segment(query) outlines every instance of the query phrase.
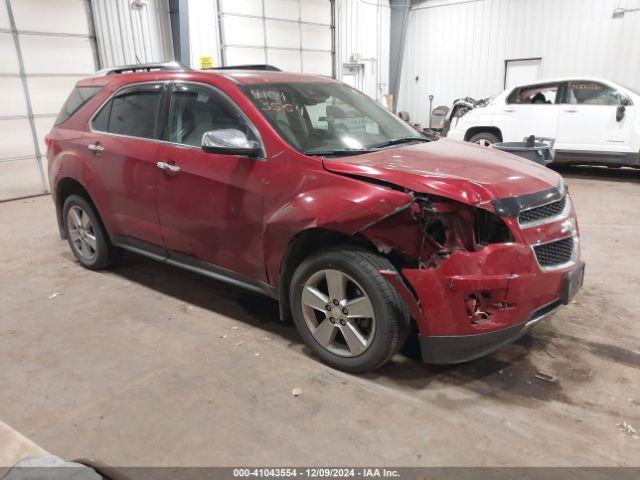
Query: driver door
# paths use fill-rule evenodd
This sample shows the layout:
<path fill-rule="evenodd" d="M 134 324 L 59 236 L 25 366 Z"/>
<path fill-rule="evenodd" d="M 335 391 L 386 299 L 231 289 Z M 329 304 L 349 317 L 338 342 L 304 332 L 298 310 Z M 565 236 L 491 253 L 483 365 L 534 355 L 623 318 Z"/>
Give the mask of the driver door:
<path fill-rule="evenodd" d="M 158 203 L 159 217 L 164 243 L 171 259 L 205 268 L 210 264 L 255 279 L 265 279 L 265 271 L 260 236 L 263 220 L 263 203 L 262 192 L 267 171 L 267 161 L 235 155 L 206 153 L 201 148 L 203 134 L 207 131 L 232 128 L 241 130 L 250 137 L 257 140 L 254 128 L 231 99 L 215 87 L 179 82 L 169 87 L 166 122 L 162 129 L 163 145 L 158 156 L 159 164 L 163 170 L 158 189 Z M 195 259 L 202 260 L 207 264 L 197 263 Z"/>

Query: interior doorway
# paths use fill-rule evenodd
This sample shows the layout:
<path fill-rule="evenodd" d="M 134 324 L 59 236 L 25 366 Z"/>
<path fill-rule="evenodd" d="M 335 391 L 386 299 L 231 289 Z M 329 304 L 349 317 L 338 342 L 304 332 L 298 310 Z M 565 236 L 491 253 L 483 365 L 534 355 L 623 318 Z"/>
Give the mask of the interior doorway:
<path fill-rule="evenodd" d="M 524 85 L 535 82 L 541 79 L 542 73 L 542 58 L 529 58 L 525 59 L 515 59 L 505 60 L 505 68 L 504 87 L 505 89 L 520 85 Z"/>
<path fill-rule="evenodd" d="M 364 85 L 364 64 L 356 63 L 343 63 L 342 80 L 343 82 L 360 91 L 363 91 Z"/>

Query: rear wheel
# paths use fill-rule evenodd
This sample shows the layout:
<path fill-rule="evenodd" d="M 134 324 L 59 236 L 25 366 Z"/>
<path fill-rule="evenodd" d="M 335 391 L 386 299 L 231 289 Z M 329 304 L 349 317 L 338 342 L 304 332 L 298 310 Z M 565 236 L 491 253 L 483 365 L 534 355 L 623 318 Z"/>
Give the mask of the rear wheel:
<path fill-rule="evenodd" d="M 112 245 L 94 207 L 83 197 L 76 195 L 71 195 L 64 201 L 63 212 L 63 220 L 67 238 L 73 254 L 83 267 L 93 270 L 100 270 L 113 264 L 119 255 L 120 251 Z"/>
<path fill-rule="evenodd" d="M 393 266 L 384 258 L 363 250 L 346 247 L 317 254 L 303 261 L 295 271 L 291 282 L 290 301 L 295 325 L 304 341 L 321 360 L 332 367 L 349 372 L 358 373 L 374 370 L 388 361 L 401 347 L 409 325 L 407 307 L 397 293 L 379 273 L 381 269 L 394 270 Z"/>
<path fill-rule="evenodd" d="M 468 141 L 475 144 L 483 146 L 488 147 L 500 141 L 497 135 L 489 132 L 479 132 L 470 137 Z"/>

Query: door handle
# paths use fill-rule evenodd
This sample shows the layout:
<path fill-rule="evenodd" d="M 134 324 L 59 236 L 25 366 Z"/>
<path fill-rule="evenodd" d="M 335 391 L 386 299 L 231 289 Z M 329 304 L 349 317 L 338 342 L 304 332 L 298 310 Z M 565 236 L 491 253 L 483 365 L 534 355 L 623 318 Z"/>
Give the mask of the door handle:
<path fill-rule="evenodd" d="M 506 112 L 514 112 L 516 109 L 513 107 L 508 107 L 503 109 Z"/>
<path fill-rule="evenodd" d="M 577 108 L 568 108 L 564 109 L 565 112 L 569 112 L 572 113 L 577 112 Z"/>
<path fill-rule="evenodd" d="M 166 162 L 159 161 L 158 163 L 157 161 L 157 167 L 160 169 L 168 171 L 175 174 L 176 173 L 180 172 L 180 167 Z"/>
<path fill-rule="evenodd" d="M 98 153 L 104 151 L 105 149 L 100 142 L 96 142 L 96 143 L 87 145 L 87 148 L 95 153 Z"/>

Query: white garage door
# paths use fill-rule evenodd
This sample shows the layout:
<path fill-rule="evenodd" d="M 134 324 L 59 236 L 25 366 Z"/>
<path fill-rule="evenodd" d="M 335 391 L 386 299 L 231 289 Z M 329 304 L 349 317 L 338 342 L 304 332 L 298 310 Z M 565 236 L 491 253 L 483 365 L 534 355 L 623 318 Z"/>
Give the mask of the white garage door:
<path fill-rule="evenodd" d="M 44 136 L 51 128 L 61 106 L 77 80 L 95 71 L 96 63 L 86 0 L 2 0 L 0 8 L 0 87 L 3 93 L 0 97 L 0 200 L 47 193 L 46 165 Z"/>
<path fill-rule="evenodd" d="M 331 76 L 333 72 L 333 47 L 332 8 L 330 0 L 218 0 L 220 5 L 222 52 L 224 65 L 261 64 L 270 64 L 287 71 L 321 74 Z"/>

